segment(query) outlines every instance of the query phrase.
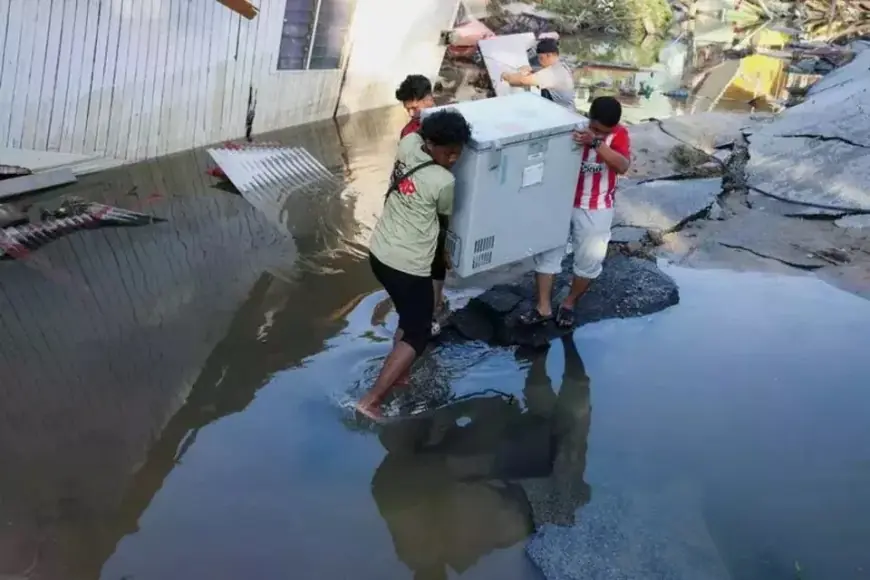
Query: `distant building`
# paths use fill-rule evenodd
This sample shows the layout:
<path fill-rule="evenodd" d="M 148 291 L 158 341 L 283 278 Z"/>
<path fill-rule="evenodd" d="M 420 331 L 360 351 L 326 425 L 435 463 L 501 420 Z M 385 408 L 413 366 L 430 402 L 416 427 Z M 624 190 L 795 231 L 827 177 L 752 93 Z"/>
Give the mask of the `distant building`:
<path fill-rule="evenodd" d="M 154 157 L 245 135 L 248 123 L 255 134 L 393 103 L 394 86 L 409 72 L 436 77 L 445 48 L 439 44 L 441 31 L 452 27 L 459 0 L 252 0 L 258 13 L 249 20 L 230 8 L 249 2 L 208 0 L 92 0 L 88 2 L 54 2 L 42 0 L 8 0 L 0 8 L 0 86 L 0 150 L 7 148 L 102 156 L 124 162 Z"/>

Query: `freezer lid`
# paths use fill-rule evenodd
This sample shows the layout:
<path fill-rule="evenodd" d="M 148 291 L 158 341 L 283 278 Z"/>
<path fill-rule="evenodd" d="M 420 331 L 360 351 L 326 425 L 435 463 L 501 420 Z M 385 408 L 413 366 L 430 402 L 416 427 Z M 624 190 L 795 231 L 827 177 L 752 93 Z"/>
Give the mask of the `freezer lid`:
<path fill-rule="evenodd" d="M 452 109 L 459 111 L 471 125 L 472 131 L 471 147 L 476 150 L 496 149 L 512 144 L 567 133 L 579 124 L 585 126 L 587 119 L 583 116 L 536 94 L 526 92 L 480 100 L 457 103 L 425 110 L 421 113 L 423 118 L 437 111 Z"/>

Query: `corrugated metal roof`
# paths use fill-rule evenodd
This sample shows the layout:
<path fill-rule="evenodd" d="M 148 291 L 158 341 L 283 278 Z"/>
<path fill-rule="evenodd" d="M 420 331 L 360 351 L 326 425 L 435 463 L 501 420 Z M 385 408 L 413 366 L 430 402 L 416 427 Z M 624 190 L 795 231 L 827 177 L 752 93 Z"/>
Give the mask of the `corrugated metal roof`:
<path fill-rule="evenodd" d="M 207 149 L 208 153 L 244 198 L 268 217 L 283 227 L 281 215 L 287 199 L 292 194 L 314 184 L 329 182 L 339 183 L 338 179 L 318 160 L 302 147 L 287 147 L 271 145 L 255 145 L 246 147 L 230 146 Z"/>

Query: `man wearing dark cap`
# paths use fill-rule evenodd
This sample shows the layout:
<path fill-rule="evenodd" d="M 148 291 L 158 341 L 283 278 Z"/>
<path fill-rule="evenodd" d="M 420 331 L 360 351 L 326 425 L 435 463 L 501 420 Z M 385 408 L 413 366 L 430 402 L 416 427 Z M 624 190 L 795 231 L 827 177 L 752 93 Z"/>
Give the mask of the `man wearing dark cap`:
<path fill-rule="evenodd" d="M 514 87 L 539 87 L 543 96 L 569 109 L 574 109 L 575 86 L 572 70 L 559 58 L 559 50 L 557 40 L 550 38 L 544 38 L 538 42 L 536 50 L 541 69 L 533 73 L 527 66 L 516 72 L 507 72 L 502 74 L 502 80 Z"/>

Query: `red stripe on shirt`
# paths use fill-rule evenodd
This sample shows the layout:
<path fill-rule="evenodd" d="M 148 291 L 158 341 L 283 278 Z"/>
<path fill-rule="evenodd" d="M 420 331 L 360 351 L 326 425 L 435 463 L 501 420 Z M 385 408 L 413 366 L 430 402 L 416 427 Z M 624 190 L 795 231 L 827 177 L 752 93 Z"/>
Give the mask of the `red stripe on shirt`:
<path fill-rule="evenodd" d="M 591 173 L 591 181 L 589 189 L 589 193 L 585 193 L 587 175 L 582 169 L 578 179 L 575 196 L 575 208 L 581 208 L 593 210 L 602 208 L 609 209 L 613 207 L 618 180 L 618 174 L 610 167 L 605 165 L 596 151 L 595 158 L 595 164 L 603 164 L 603 170 Z M 609 147 L 624 156 L 630 159 L 630 140 L 627 130 L 624 126 L 618 125 L 607 139 Z M 582 159 L 583 164 L 589 163 L 590 154 L 592 150 L 589 146 L 584 148 Z M 602 183 L 607 183 L 604 189 Z M 606 174 L 606 182 L 603 179 Z"/>

